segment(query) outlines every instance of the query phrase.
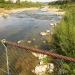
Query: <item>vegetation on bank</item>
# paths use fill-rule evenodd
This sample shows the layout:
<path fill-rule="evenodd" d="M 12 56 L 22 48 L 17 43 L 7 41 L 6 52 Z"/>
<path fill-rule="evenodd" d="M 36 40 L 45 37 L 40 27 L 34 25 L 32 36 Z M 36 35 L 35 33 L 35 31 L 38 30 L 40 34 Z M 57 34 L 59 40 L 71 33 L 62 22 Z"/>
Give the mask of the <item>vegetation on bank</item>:
<path fill-rule="evenodd" d="M 36 2 L 27 2 L 29 1 L 21 2 L 22 3 L 18 2 L 16 3 L 6 2 L 2 1 L 4 2 L 0 2 L 0 8 L 10 9 L 15 8 L 23 8 L 27 7 L 25 8 L 36 7 L 40 7 L 44 5 L 44 4 L 38 2 L 34 3 Z"/>
<path fill-rule="evenodd" d="M 62 0 L 64 1 L 60 0 L 60 1 L 52 2 L 53 3 L 48 3 L 48 6 L 51 7 L 55 7 L 61 9 L 65 10 L 64 11 L 69 9 L 70 6 L 70 9 L 75 7 L 75 0 Z"/>
<path fill-rule="evenodd" d="M 61 22 L 60 21 L 60 25 L 59 23 L 58 25 L 54 27 L 53 31 L 52 40 L 50 44 L 49 42 L 47 43 L 50 48 L 52 47 L 52 48 L 56 53 L 66 56 L 75 58 L 75 4 L 73 3 L 68 3 L 66 4 L 58 5 L 54 5 L 52 6 L 56 6 L 64 10 L 65 12 L 66 10 L 66 12 Z M 56 63 L 59 63 L 57 67 L 55 68 L 59 67 L 60 68 L 56 69 L 56 74 L 54 75 L 75 75 L 75 63 L 71 62 L 65 62 L 62 60 L 61 60 Z"/>

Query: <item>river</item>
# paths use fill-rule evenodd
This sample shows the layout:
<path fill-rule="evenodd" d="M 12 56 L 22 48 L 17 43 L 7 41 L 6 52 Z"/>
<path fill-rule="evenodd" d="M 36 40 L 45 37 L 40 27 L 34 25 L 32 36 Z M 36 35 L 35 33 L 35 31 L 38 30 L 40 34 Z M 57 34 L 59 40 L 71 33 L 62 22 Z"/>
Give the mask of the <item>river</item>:
<path fill-rule="evenodd" d="M 41 31 L 42 32 L 43 32 L 47 30 L 50 30 L 50 23 L 57 23 L 61 18 L 62 17 L 55 14 L 47 12 L 43 12 L 39 10 L 33 10 L 31 11 L 24 11 L 19 13 L 18 11 L 18 13 L 10 14 L 8 15 L 10 16 L 4 17 L 0 17 L 0 39 L 5 39 L 13 41 L 17 41 L 22 39 L 27 40 L 33 38 L 38 38 L 41 36 L 39 35 Z"/>
<path fill-rule="evenodd" d="M 38 43 L 42 42 L 38 40 L 40 40 L 42 36 L 39 34 L 42 32 L 46 32 L 47 30 L 51 30 L 51 25 L 49 24 L 57 23 L 61 20 L 62 16 L 54 14 L 51 12 L 43 12 L 39 10 L 27 10 L 29 11 L 25 11 L 14 13 L 12 13 L 7 16 L 0 16 L 0 39 L 6 39 L 8 40 L 17 42 L 19 40 L 26 40 L 26 41 L 34 39 L 33 40 L 39 41 Z M 19 50 L 12 47 L 13 48 L 9 47 L 8 50 L 10 69 L 10 73 L 12 73 L 9 75 L 36 75 L 30 71 L 34 68 L 34 65 L 35 67 L 34 63 L 36 64 L 38 63 L 37 58 L 35 58 L 32 54 L 25 51 L 23 51 L 19 49 Z M 5 73 L 6 70 L 7 72 L 6 68 L 6 61 L 5 50 L 0 50 L 0 74 L 2 75 L 6 75 L 7 73 L 8 72 Z"/>

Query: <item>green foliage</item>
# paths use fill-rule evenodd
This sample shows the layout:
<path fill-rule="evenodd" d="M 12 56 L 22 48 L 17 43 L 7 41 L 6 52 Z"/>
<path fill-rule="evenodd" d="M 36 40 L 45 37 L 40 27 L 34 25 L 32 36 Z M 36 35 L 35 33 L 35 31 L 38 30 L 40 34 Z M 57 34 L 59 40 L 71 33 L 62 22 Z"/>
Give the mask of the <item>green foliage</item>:
<path fill-rule="evenodd" d="M 68 3 L 72 3 L 75 2 L 75 0 L 59 0 L 57 1 L 56 1 L 48 3 L 48 5 L 63 5 Z"/>
<path fill-rule="evenodd" d="M 59 53 L 64 54 L 68 56 L 70 56 L 75 57 L 74 52 L 75 54 L 75 20 L 74 22 L 75 18 L 75 12 L 72 10 L 70 10 L 70 11 L 66 13 L 66 15 L 63 19 L 61 23 L 61 24 L 56 27 L 54 35 L 53 34 L 55 41 L 54 42 L 57 47 L 56 48 Z M 61 52 L 60 50 L 61 48 Z M 59 49 L 58 50 L 58 48 L 59 48 Z"/>
<path fill-rule="evenodd" d="M 64 8 L 66 11 L 66 13 L 63 19 L 60 24 L 55 27 L 53 36 L 54 40 L 53 41 L 53 47 L 57 53 L 62 54 L 60 55 L 64 55 L 70 57 L 74 57 L 75 59 L 75 7 L 71 7 L 75 5 L 67 5 L 66 8 Z M 64 68 L 61 68 L 61 74 L 59 75 L 75 75 L 75 63 L 69 63 L 65 62 L 67 63 L 61 62 L 63 63 L 62 67 Z"/>
<path fill-rule="evenodd" d="M 52 61 L 53 59 L 50 57 L 46 57 L 41 60 L 45 63 L 48 63 Z"/>
<path fill-rule="evenodd" d="M 24 1 L 26 2 L 19 3 L 19 1 L 16 3 L 11 3 L 10 1 L 8 2 L 1 2 L 0 4 L 0 8 L 10 9 L 13 8 L 21 8 L 28 7 L 26 8 L 33 7 L 40 7 L 44 4 L 38 2 L 34 3 L 35 2 L 30 2 Z"/>
<path fill-rule="evenodd" d="M 59 65 L 56 65 L 55 70 L 55 75 L 75 75 L 75 64 L 73 63 L 71 63 L 67 62 L 69 63 L 61 61 L 57 64 Z"/>

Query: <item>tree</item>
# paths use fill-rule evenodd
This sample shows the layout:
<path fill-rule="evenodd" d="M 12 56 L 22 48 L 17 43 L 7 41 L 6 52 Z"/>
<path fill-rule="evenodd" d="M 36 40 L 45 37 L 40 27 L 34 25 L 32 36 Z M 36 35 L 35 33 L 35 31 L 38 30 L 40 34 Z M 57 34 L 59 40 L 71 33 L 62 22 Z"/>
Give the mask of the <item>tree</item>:
<path fill-rule="evenodd" d="M 64 0 L 62 1 L 71 2 L 75 2 L 75 0 Z"/>

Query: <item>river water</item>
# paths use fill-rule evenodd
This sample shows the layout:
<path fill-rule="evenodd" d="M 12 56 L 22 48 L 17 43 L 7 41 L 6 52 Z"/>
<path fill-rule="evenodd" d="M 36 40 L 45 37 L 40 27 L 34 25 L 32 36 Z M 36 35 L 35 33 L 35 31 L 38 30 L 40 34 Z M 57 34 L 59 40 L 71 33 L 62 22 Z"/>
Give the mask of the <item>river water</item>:
<path fill-rule="evenodd" d="M 20 12 L 10 14 L 7 16 L 0 16 L 0 39 L 6 39 L 12 41 L 25 40 L 29 41 L 27 40 L 32 40 L 34 37 L 34 40 L 38 41 L 42 36 L 39 34 L 42 32 L 46 32 L 46 31 L 51 29 L 51 28 L 50 24 L 53 23 L 57 23 L 61 20 L 62 16 L 54 14 L 51 12 L 43 12 L 39 10 L 32 10 L 28 11 L 30 10 L 26 11 Z M 31 70 L 33 69 L 35 65 L 33 65 L 38 63 L 37 58 L 34 57 L 31 53 L 27 52 L 24 50 L 19 49 L 19 50 L 16 48 L 10 47 L 8 50 L 9 64 L 10 64 L 9 68 L 10 66 L 10 71 L 11 75 L 35 75 Z M 3 72 L 3 70 L 7 71 L 6 68 L 6 61 L 5 50 L 0 50 L 0 66 L 1 70 L 0 71 L 0 75 L 5 75 L 8 73 Z"/>
<path fill-rule="evenodd" d="M 17 41 L 23 39 L 25 40 L 33 38 L 40 38 L 40 32 L 43 32 L 47 30 L 50 30 L 51 26 L 50 27 L 50 23 L 55 23 L 59 22 L 59 21 L 61 18 L 62 17 L 55 14 L 47 12 L 43 12 L 39 10 L 34 10 L 30 11 L 25 11 L 12 14 L 9 14 L 9 16 L 5 17 L 6 16 L 0 17 L 0 39 L 5 39 L 13 41 Z"/>

